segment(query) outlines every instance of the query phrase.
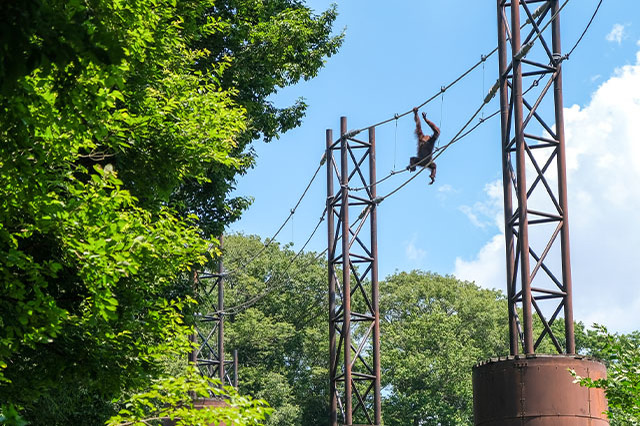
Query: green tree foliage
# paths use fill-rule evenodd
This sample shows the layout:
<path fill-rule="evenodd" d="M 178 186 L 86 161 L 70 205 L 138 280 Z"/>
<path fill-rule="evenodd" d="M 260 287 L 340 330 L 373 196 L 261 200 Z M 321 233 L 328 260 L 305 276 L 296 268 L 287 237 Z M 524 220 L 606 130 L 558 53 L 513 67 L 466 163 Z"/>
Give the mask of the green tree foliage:
<path fill-rule="evenodd" d="M 384 391 L 383 411 L 385 424 L 402 426 L 411 425 L 454 425 L 471 424 L 473 420 L 471 371 L 476 362 L 495 356 L 508 354 L 507 306 L 505 298 L 500 292 L 482 289 L 471 283 L 420 271 L 414 271 L 409 273 L 399 273 L 390 277 L 381 284 L 381 357 L 383 369 L 382 376 Z"/>
<path fill-rule="evenodd" d="M 223 231 L 219 224 L 221 216 L 226 221 L 235 220 L 248 204 L 248 200 L 240 197 L 223 202 L 237 172 L 245 173 L 253 161 L 251 152 L 246 149 L 251 141 L 260 137 L 269 142 L 284 132 L 300 125 L 307 106 L 301 97 L 291 106 L 277 107 L 269 97 L 279 89 L 316 76 L 326 58 L 336 53 L 343 40 L 343 34 L 331 35 L 332 25 L 336 17 L 335 7 L 316 16 L 301 0 L 216 0 L 214 6 L 208 9 L 207 14 L 216 18 L 219 30 L 193 41 L 198 49 L 205 49 L 211 54 L 198 61 L 198 69 L 205 71 L 212 65 L 223 63 L 229 64 L 218 75 L 218 80 L 223 90 L 233 90 L 235 101 L 244 108 L 249 126 L 237 140 L 237 145 L 231 153 L 242 160 L 239 171 L 230 166 L 210 168 L 207 172 L 208 182 L 187 181 L 172 197 L 171 201 L 178 209 L 196 212 L 200 218 L 202 227 L 217 236 Z"/>
<path fill-rule="evenodd" d="M 157 361 L 167 353 L 186 351 L 188 327 L 182 321 L 191 303 L 187 271 L 206 261 L 211 253 L 209 236 L 237 217 L 247 200 L 227 199 L 237 173 L 243 173 L 253 161 L 246 147 L 257 131 L 272 136 L 299 123 L 302 106 L 292 113 L 278 110 L 266 100 L 277 88 L 314 75 L 325 56 L 334 52 L 341 39 L 329 37 L 333 11 L 315 17 L 300 1 L 283 2 L 254 16 L 258 2 L 240 1 L 223 7 L 223 2 L 184 0 L 143 0 L 132 2 L 117 0 L 31 0 L 0 4 L 2 63 L 0 67 L 0 240 L 0 400 L 24 409 L 27 419 L 36 424 L 100 424 L 114 396 L 143 385 L 158 374 Z M 246 50 L 261 51 L 275 61 L 261 75 L 241 58 Z M 265 77 L 262 83 L 246 87 L 249 80 L 229 77 L 231 73 Z M 278 117 L 278 125 L 259 124 L 262 117 Z M 253 18 L 250 33 L 238 30 Z"/>
<path fill-rule="evenodd" d="M 612 426 L 635 425 L 640 424 L 640 332 L 636 331 L 629 334 L 610 334 L 605 327 L 596 325 L 593 329 L 581 334 L 585 343 L 587 354 L 603 360 L 607 366 L 607 378 L 598 380 L 577 377 L 577 379 L 582 386 L 604 389 L 608 400 L 609 409 L 608 413 Z"/>
<path fill-rule="evenodd" d="M 315 77 L 324 63 L 325 57 L 335 54 L 343 40 L 343 35 L 331 36 L 332 25 L 336 17 L 335 6 L 317 16 L 299 0 L 218 0 L 209 12 L 220 19 L 221 30 L 199 40 L 197 46 L 213 52 L 208 58 L 200 63 L 204 67 L 228 58 L 232 59 L 230 64 L 221 75 L 220 81 L 224 89 L 237 88 L 238 92 L 236 98 L 240 104 L 244 106 L 251 121 L 250 138 L 257 138 L 260 134 L 267 141 L 277 138 L 279 134 L 299 125 L 307 106 L 301 98 L 294 105 L 282 108 L 277 108 L 269 98 L 278 89 Z"/>
<path fill-rule="evenodd" d="M 198 2 L 191 2 L 191 15 L 181 15 L 174 2 L 113 2 L 48 4 L 82 32 L 103 31 L 113 39 L 109 45 L 122 50 L 119 62 L 105 62 L 79 48 L 61 60 L 52 60 L 17 79 L 0 100 L 2 115 L 0 127 L 0 197 L 3 201 L 0 241 L 2 323 L 0 328 L 1 398 L 42 414 L 36 405 L 59 395 L 51 389 L 90 389 L 89 393 L 107 400 L 122 389 L 145 382 L 157 358 L 168 350 L 185 350 L 182 293 L 174 284 L 189 267 L 206 259 L 207 242 L 201 238 L 196 217 L 184 218 L 159 203 L 152 204 L 131 194 L 137 186 L 146 185 L 149 199 L 156 199 L 186 177 L 205 179 L 203 165 L 211 161 L 229 165 L 237 161 L 229 155 L 235 136 L 244 128 L 243 110 L 232 102 L 230 93 L 218 90 L 212 79 L 195 73 L 192 62 L 206 53 L 188 48 L 189 38 L 215 30 L 215 23 L 197 27 L 186 22 L 200 17 Z M 153 173 L 123 182 L 119 159 L 145 150 L 149 165 L 164 163 L 165 173 L 155 178 Z M 30 39 L 35 45 L 45 43 L 35 35 Z"/>
<path fill-rule="evenodd" d="M 120 411 L 106 422 L 107 426 L 144 426 L 152 424 L 165 424 L 169 421 L 176 426 L 207 426 L 213 424 L 228 424 L 252 426 L 262 425 L 265 418 L 271 411 L 264 402 L 241 396 L 231 386 L 220 389 L 218 381 L 203 377 L 190 368 L 186 374 L 178 377 L 162 378 L 153 382 L 148 391 L 137 393 L 129 397 Z M 197 406 L 197 398 L 210 398 L 212 395 L 221 400 L 225 400 L 225 406 L 221 407 L 206 406 L 202 407 Z"/>
<path fill-rule="evenodd" d="M 230 312 L 225 328 L 227 349 L 238 349 L 240 360 L 240 389 L 265 400 L 275 409 L 267 425 L 322 425 L 328 422 L 328 334 L 326 262 L 309 252 L 294 260 L 295 253 L 287 247 L 272 243 L 261 253 L 263 245 L 258 237 L 233 235 L 225 238 L 225 267 L 230 274 L 225 295 L 226 310 Z M 380 283 L 383 396 L 384 423 L 389 425 L 436 424 L 448 425 L 469 424 L 472 420 L 471 367 L 479 361 L 508 353 L 507 308 L 505 298 L 500 292 L 481 289 L 471 283 L 420 271 L 393 275 Z"/>
<path fill-rule="evenodd" d="M 225 237 L 224 262 L 230 275 L 226 285 L 225 310 L 230 312 L 225 328 L 226 348 L 238 349 L 240 365 L 240 390 L 267 401 L 275 409 L 266 424 L 284 426 L 323 424 L 327 421 L 326 407 L 328 402 L 328 326 L 326 286 L 326 262 L 317 258 L 316 253 L 305 253 L 294 259 L 295 253 L 287 246 L 272 243 L 256 258 L 264 244 L 255 236 L 230 235 Z"/>

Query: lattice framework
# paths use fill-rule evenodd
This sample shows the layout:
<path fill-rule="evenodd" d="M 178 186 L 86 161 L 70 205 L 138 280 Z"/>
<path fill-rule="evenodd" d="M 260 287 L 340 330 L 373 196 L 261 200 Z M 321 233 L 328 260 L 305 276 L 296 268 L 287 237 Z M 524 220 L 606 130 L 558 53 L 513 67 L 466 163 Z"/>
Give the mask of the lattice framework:
<path fill-rule="evenodd" d="M 566 163 L 562 87 L 562 66 L 564 59 L 561 52 L 560 29 L 560 5 L 558 0 L 498 0 L 498 29 L 503 171 L 505 227 L 511 354 L 516 355 L 522 350 L 527 354 L 535 353 L 541 343 L 548 337 L 558 353 L 575 353 L 572 305 L 572 286 L 569 250 L 569 228 L 566 177 Z M 559 318 L 564 318 L 564 339 L 559 338 L 557 329 L 551 328 Z"/>
<path fill-rule="evenodd" d="M 370 129 L 368 141 L 360 141 L 348 133 L 346 117 L 341 117 L 341 137 L 336 143 L 332 139 L 332 131 L 328 130 L 326 136 L 327 150 L 328 272 L 329 276 L 330 370 L 331 425 L 381 425 L 379 308 L 378 303 L 377 227 L 377 210 L 375 156 L 375 129 Z M 349 191 L 350 186 L 365 186 L 365 196 L 359 196 Z M 339 151 L 339 162 L 333 155 Z M 334 182 L 339 189 L 334 193 Z"/>

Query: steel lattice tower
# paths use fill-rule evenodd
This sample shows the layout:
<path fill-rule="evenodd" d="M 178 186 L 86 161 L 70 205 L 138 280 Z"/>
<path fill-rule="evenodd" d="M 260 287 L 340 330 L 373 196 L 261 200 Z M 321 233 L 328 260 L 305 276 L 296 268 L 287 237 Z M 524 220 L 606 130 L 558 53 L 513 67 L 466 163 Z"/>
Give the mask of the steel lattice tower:
<path fill-rule="evenodd" d="M 200 274 L 194 274 L 194 284 L 197 293 L 209 297 L 217 293 L 217 303 L 213 304 L 207 312 L 195 314 L 195 333 L 192 337 L 197 349 L 190 355 L 190 361 L 194 363 L 202 375 L 206 377 L 217 378 L 221 381 L 221 385 L 231 384 L 237 388 L 237 354 L 235 350 L 233 360 L 225 360 L 224 353 L 224 272 L 222 257 L 219 258 L 218 269 L 215 273 L 204 272 Z M 222 248 L 223 239 L 220 235 L 220 248 Z"/>
<path fill-rule="evenodd" d="M 533 354 L 545 337 L 550 338 L 559 353 L 575 354 L 572 303 L 572 287 L 570 261 L 562 85 L 562 57 L 560 37 L 560 8 L 558 0 L 498 0 L 498 33 L 504 200 L 508 298 L 509 302 L 510 336 L 511 355 L 517 355 L 522 348 L 525 354 Z M 559 317 L 564 317 L 564 341 L 560 340 L 552 326 Z"/>
<path fill-rule="evenodd" d="M 478 426 L 526 425 L 607 426 L 606 399 L 603 389 L 586 389 L 576 384 L 568 370 L 597 381 L 606 376 L 606 366 L 596 360 L 575 354 L 572 306 L 572 289 L 569 250 L 569 233 L 562 86 L 562 66 L 564 58 L 561 52 L 560 33 L 560 8 L 558 0 L 497 0 L 499 69 L 506 255 L 510 338 L 510 356 L 491 359 L 475 366 L 473 370 L 474 424 Z M 552 355 L 536 353 L 543 341 L 551 341 L 557 353 Z M 555 322 L 564 317 L 564 329 Z"/>
<path fill-rule="evenodd" d="M 346 117 L 341 117 L 341 138 L 334 143 L 331 130 L 326 131 L 328 239 L 329 318 L 330 330 L 330 395 L 331 425 L 381 425 L 379 308 L 378 301 L 376 169 L 375 160 L 375 129 L 370 128 L 368 141 L 356 140 L 352 134 L 348 134 Z M 364 187 L 364 195 L 360 196 L 349 190 L 351 185 Z M 334 158 L 334 152 L 340 152 L 339 161 Z M 334 182 L 338 183 L 338 190 L 334 194 Z"/>

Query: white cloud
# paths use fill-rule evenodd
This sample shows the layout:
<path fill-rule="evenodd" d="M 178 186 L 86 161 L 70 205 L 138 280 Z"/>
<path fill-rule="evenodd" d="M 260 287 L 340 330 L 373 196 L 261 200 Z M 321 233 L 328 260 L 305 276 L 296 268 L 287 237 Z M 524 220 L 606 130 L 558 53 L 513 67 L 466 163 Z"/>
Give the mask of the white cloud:
<path fill-rule="evenodd" d="M 613 330 L 625 332 L 640 328 L 640 288 L 636 266 L 639 258 L 640 240 L 640 139 L 640 51 L 635 64 L 622 67 L 596 90 L 587 106 L 582 107 L 575 105 L 565 109 L 565 127 L 567 147 L 567 165 L 572 266 L 575 318 L 586 323 L 599 322 Z M 482 286 L 504 288 L 505 263 L 503 238 L 499 233 L 489 241 L 471 261 L 457 259 L 454 274 L 461 278 L 473 280 Z M 490 195 L 487 202 L 496 201 Z"/>
<path fill-rule="evenodd" d="M 614 24 L 613 28 L 612 29 L 606 36 L 606 40 L 611 42 L 615 42 L 619 44 L 621 44 L 622 40 L 626 38 L 627 36 L 625 31 L 626 27 L 625 25 L 621 24 Z"/>
<path fill-rule="evenodd" d="M 405 249 L 405 254 L 408 260 L 414 262 L 418 262 L 423 260 L 426 256 L 426 251 L 416 246 L 416 241 L 417 237 L 415 235 L 411 241 L 406 244 Z"/>
<path fill-rule="evenodd" d="M 444 185 L 440 185 L 437 190 L 438 190 L 439 193 L 445 193 L 458 192 L 449 184 L 442 184 Z"/>
<path fill-rule="evenodd" d="M 492 288 L 503 289 L 506 279 L 505 266 L 505 251 L 504 234 L 496 234 L 480 251 L 474 260 L 466 261 L 458 257 L 455 261 L 455 268 L 454 275 L 460 279 L 470 281 L 475 281 L 477 284 L 486 288 Z"/>
<path fill-rule="evenodd" d="M 437 196 L 439 200 L 443 201 L 447 199 L 450 195 L 455 194 L 459 192 L 460 191 L 449 184 L 442 184 L 444 185 L 439 185 L 437 189 Z"/>
<path fill-rule="evenodd" d="M 487 224 L 487 223 L 480 220 L 475 212 L 473 208 L 466 205 L 463 205 L 459 207 L 459 209 L 462 213 L 466 215 L 470 222 L 475 226 L 481 228 L 486 228 Z"/>
<path fill-rule="evenodd" d="M 483 201 L 477 202 L 472 206 L 463 205 L 458 208 L 463 213 L 464 213 L 474 226 L 484 229 L 495 226 L 503 230 L 503 188 L 501 180 L 498 180 L 485 185 L 484 190 L 488 198 Z"/>

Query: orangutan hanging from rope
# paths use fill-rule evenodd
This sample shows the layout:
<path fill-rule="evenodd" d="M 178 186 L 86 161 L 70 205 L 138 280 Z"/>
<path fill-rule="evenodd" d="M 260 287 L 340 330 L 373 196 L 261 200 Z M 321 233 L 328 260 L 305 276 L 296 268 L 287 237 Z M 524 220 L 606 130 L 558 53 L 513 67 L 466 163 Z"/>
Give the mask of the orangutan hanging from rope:
<path fill-rule="evenodd" d="M 414 107 L 413 109 L 416 126 L 415 132 L 418 140 L 417 155 L 418 156 L 410 158 L 410 164 L 408 168 L 412 172 L 416 170 L 416 166 L 427 167 L 431 170 L 430 176 L 431 180 L 430 184 L 433 184 L 436 174 L 436 165 L 432 158 L 434 146 L 440 134 L 440 129 L 431 121 L 426 117 L 426 113 L 422 111 L 422 116 L 425 121 L 433 131 L 433 135 L 425 135 L 422 131 L 420 120 L 418 114 L 418 108 Z"/>

